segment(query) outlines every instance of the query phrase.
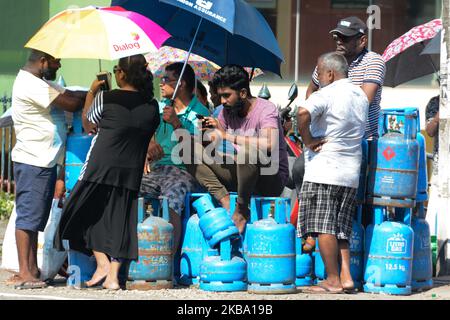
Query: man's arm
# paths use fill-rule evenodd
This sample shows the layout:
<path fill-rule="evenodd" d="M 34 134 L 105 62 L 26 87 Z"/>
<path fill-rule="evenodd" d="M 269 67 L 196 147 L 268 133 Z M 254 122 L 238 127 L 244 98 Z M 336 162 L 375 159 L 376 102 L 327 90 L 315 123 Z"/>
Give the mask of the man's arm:
<path fill-rule="evenodd" d="M 310 95 L 319 89 L 319 88 L 312 80 L 308 86 L 306 93 L 306 99 L 308 99 Z"/>
<path fill-rule="evenodd" d="M 315 152 L 319 152 L 323 144 L 326 143 L 326 140 L 321 138 L 313 138 L 310 131 L 311 115 L 309 111 L 303 107 L 299 107 L 297 115 L 298 130 L 301 137 L 305 146 L 311 150 Z"/>
<path fill-rule="evenodd" d="M 82 109 L 83 106 L 86 98 L 86 92 L 65 90 L 65 92 L 59 95 L 53 100 L 52 104 L 54 104 L 59 108 L 65 111 L 74 112 Z"/>
<path fill-rule="evenodd" d="M 435 116 L 427 121 L 426 126 L 426 130 L 427 134 L 431 137 L 433 137 L 437 134 L 439 126 L 439 111 Z"/>
<path fill-rule="evenodd" d="M 363 85 L 361 87 L 362 91 L 363 90 L 367 97 L 369 101 L 369 104 L 371 104 L 376 94 L 379 87 L 379 85 L 375 83 L 371 83 L 367 82 L 368 83 L 363 83 Z"/>

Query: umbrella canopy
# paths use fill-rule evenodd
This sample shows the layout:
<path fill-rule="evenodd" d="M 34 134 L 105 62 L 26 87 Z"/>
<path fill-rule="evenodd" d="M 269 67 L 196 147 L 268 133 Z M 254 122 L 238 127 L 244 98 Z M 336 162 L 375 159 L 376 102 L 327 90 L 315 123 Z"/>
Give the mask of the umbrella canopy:
<path fill-rule="evenodd" d="M 200 0 L 181 1 L 171 0 L 113 0 L 111 5 L 118 5 L 130 10 L 140 13 L 148 17 L 160 25 L 173 36 L 163 43 L 165 45 L 185 50 L 189 50 L 200 20 L 203 19 L 192 52 L 222 66 L 228 64 L 237 64 L 242 66 L 259 68 L 265 71 L 270 71 L 280 75 L 280 65 L 284 58 L 277 41 L 272 31 L 263 16 L 252 6 L 242 0 L 212 0 L 208 1 Z"/>
<path fill-rule="evenodd" d="M 128 56 L 155 51 L 170 37 L 169 33 L 148 18 L 137 13 L 128 11 L 119 7 L 96 7 L 90 6 L 83 8 L 69 9 L 59 13 L 46 22 L 42 27 L 28 42 L 25 47 L 36 49 L 47 53 L 57 58 L 87 58 L 113 60 Z"/>
<path fill-rule="evenodd" d="M 439 70 L 440 64 L 439 58 L 431 55 L 421 55 L 422 51 L 428 43 L 442 28 L 442 23 L 440 19 L 435 19 L 425 24 L 417 26 L 413 28 L 403 35 L 395 40 L 387 47 L 382 56 L 386 63 L 386 73 L 384 81 L 384 86 L 394 87 L 406 82 L 435 72 Z"/>
<path fill-rule="evenodd" d="M 436 35 L 436 36 L 431 39 L 425 47 L 423 51 L 422 50 L 421 55 L 428 54 L 437 54 L 439 55 L 441 51 L 441 36 L 442 30 L 440 30 Z"/>
<path fill-rule="evenodd" d="M 170 64 L 176 62 L 184 62 L 187 58 L 188 52 L 180 49 L 173 48 L 173 47 L 164 46 L 154 53 L 150 53 L 145 56 L 148 62 L 148 67 L 155 77 L 163 77 L 165 67 Z M 214 73 L 221 68 L 220 66 L 200 56 L 193 54 L 191 54 L 188 62 L 193 68 L 197 78 L 203 81 L 208 81 L 212 80 Z M 263 74 L 263 73 L 259 68 L 255 69 L 253 77 Z M 245 68 L 249 74 L 253 71 L 249 68 Z"/>

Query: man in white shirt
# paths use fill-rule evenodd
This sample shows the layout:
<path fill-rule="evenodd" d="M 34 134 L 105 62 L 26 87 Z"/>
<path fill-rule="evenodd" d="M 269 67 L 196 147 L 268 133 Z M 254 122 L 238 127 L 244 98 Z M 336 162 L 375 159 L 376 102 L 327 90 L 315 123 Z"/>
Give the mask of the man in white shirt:
<path fill-rule="evenodd" d="M 305 145 L 305 174 L 299 200 L 298 237 L 318 236 L 321 256 L 325 264 L 327 279 L 317 285 L 306 289 L 310 293 L 341 293 L 345 290 L 354 290 L 354 284 L 350 274 L 350 262 L 349 241 L 352 230 L 352 221 L 356 207 L 356 193 L 359 181 L 361 158 L 361 142 L 364 135 L 369 105 L 367 97 L 361 88 L 352 84 L 348 77 L 348 65 L 345 57 L 338 53 L 333 52 L 322 55 L 318 61 L 318 75 L 321 89 L 311 95 L 299 109 L 298 118 L 299 131 Z M 342 272 L 337 271 L 340 262 Z"/>
<path fill-rule="evenodd" d="M 44 231 L 48 219 L 56 182 L 56 166 L 63 163 L 66 134 L 64 111 L 73 112 L 82 108 L 86 96 L 86 92 L 76 92 L 67 90 L 51 82 L 56 79 L 56 72 L 61 67 L 60 60 L 38 50 L 32 50 L 26 65 L 20 70 L 14 83 L 12 97 L 12 115 L 16 137 L 16 143 L 12 151 L 12 159 L 14 163 L 14 173 L 16 189 L 16 239 L 19 262 L 19 274 L 12 277 L 8 282 L 18 288 L 24 288 L 28 289 L 45 287 L 45 283 L 39 280 L 39 271 L 37 265 L 37 237 L 39 231 Z"/>

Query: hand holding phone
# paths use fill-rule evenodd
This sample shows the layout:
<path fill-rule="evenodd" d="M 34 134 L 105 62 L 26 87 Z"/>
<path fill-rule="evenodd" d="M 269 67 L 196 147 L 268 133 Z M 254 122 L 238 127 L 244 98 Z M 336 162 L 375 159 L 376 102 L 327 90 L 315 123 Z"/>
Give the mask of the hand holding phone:
<path fill-rule="evenodd" d="M 111 73 L 106 71 L 104 71 L 97 74 L 97 78 L 100 82 L 101 81 L 103 80 L 104 82 L 100 87 L 101 90 L 103 91 L 107 91 L 111 90 Z"/>
<path fill-rule="evenodd" d="M 195 116 L 201 121 L 203 129 L 204 128 L 213 128 L 213 126 L 211 125 L 205 125 L 206 121 L 205 117 L 204 116 L 200 114 L 196 114 Z"/>

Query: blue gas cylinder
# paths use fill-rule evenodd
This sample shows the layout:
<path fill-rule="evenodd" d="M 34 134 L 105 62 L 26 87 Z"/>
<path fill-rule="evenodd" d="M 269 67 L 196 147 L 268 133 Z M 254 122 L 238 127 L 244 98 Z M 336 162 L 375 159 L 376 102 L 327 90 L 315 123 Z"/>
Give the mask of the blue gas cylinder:
<path fill-rule="evenodd" d="M 296 279 L 295 283 L 297 287 L 305 286 L 309 286 L 313 284 L 313 259 L 311 253 L 302 253 L 302 242 L 300 237 L 296 237 L 295 241 L 296 255 Z"/>
<path fill-rule="evenodd" d="M 173 287 L 172 275 L 173 271 L 173 226 L 168 222 L 169 218 L 169 210 L 167 198 L 161 198 L 161 204 L 162 218 L 157 216 L 159 212 L 149 212 L 150 214 L 145 220 L 145 215 L 144 202 L 143 198 L 139 198 L 138 213 L 138 229 L 137 227 L 139 253 L 137 261 L 132 261 L 129 267 L 128 280 L 126 286 L 128 290 L 143 290 L 168 289 Z"/>
<path fill-rule="evenodd" d="M 371 144 L 368 191 L 368 202 L 376 205 L 398 207 L 407 207 L 411 208 L 415 205 L 415 201 L 417 190 L 419 158 L 419 144 L 417 140 L 417 110 L 409 109 L 390 111 L 385 109 L 381 110 L 379 126 L 379 132 L 380 138 Z M 397 125 L 393 125 L 391 120 L 398 116 L 403 117 L 404 123 L 400 121 L 401 126 L 397 122 Z M 403 134 L 398 130 L 402 126 Z"/>
<path fill-rule="evenodd" d="M 326 279 L 327 275 L 324 263 L 320 253 L 319 241 L 317 237 L 316 239 L 315 250 L 313 254 L 314 264 L 314 273 L 315 277 L 314 282 L 316 284 Z"/>
<path fill-rule="evenodd" d="M 188 286 L 192 285 L 196 286 L 199 285 L 200 275 L 200 267 L 203 257 L 203 253 L 205 240 L 199 225 L 199 218 L 191 204 L 192 201 L 201 197 L 206 196 L 210 197 L 210 194 L 200 193 L 189 193 L 186 195 L 185 208 L 183 215 L 183 228 L 181 236 L 180 270 L 180 276 L 178 280 L 179 284 Z M 206 255 L 213 256 L 218 255 L 218 249 L 210 249 L 208 245 Z"/>
<path fill-rule="evenodd" d="M 403 218 L 401 222 L 395 221 L 386 221 L 380 224 L 375 224 L 374 228 L 364 276 L 365 283 L 364 288 L 365 292 L 390 294 L 395 295 L 407 295 L 411 294 L 412 263 L 413 256 L 414 234 L 410 226 L 402 222 L 411 219 L 410 214 L 411 209 L 404 209 L 404 217 L 398 216 L 398 211 L 396 208 L 396 219 Z"/>
<path fill-rule="evenodd" d="M 66 285 L 70 287 L 79 288 L 83 287 L 84 282 L 89 281 L 92 277 L 97 267 L 96 260 L 94 256 L 88 256 L 83 253 L 70 249 L 68 253 L 68 265 L 69 265 L 67 273 L 70 275 L 66 281 Z"/>
<path fill-rule="evenodd" d="M 430 230 L 429 226 L 425 219 L 424 204 L 420 202 L 417 206 L 417 214 L 412 219 L 412 224 L 411 226 L 414 232 L 414 243 L 412 275 L 412 291 L 426 290 L 432 288 L 433 284 L 432 277 L 433 270 L 432 261 L 431 243 Z"/>
<path fill-rule="evenodd" d="M 362 205 L 358 205 L 357 210 L 356 219 L 353 220 L 352 225 L 352 232 L 351 237 L 349 242 L 350 256 L 350 272 L 354 283 L 354 287 L 358 289 L 362 288 L 363 277 L 364 257 L 364 229 L 361 223 L 362 213 Z"/>
<path fill-rule="evenodd" d="M 358 204 L 362 204 L 365 203 L 366 195 L 367 176 L 368 168 L 368 161 L 369 149 L 367 140 L 363 139 L 361 144 L 362 154 L 361 164 L 360 171 L 360 176 L 358 188 L 356 198 Z"/>
<path fill-rule="evenodd" d="M 239 237 L 239 232 L 237 228 L 228 213 L 227 210 L 221 207 L 216 208 L 214 205 L 210 196 L 204 196 L 194 201 L 193 206 L 197 211 L 200 220 L 199 225 L 206 240 L 211 248 L 213 248 L 222 241 L 234 237 Z"/>
<path fill-rule="evenodd" d="M 247 253 L 248 275 L 248 291 L 251 293 L 292 293 L 296 292 L 295 282 L 296 278 L 295 260 L 296 256 L 295 251 L 295 229 L 293 225 L 289 223 L 285 223 L 286 217 L 286 206 L 289 205 L 289 199 L 279 198 L 252 198 L 251 203 L 251 216 L 268 216 L 266 218 L 247 225 Z M 255 211 L 263 212 L 262 215 Z M 270 217 L 274 214 L 274 218 Z"/>
<path fill-rule="evenodd" d="M 87 154 L 90 148 L 93 137 L 94 136 L 85 134 L 82 127 L 81 111 L 73 113 L 73 124 L 72 122 L 73 133 L 68 134 L 66 144 L 65 174 L 65 186 L 68 194 L 72 190 L 78 180 L 82 168 L 86 159 Z"/>
<path fill-rule="evenodd" d="M 210 256 L 206 255 L 203 260 L 200 267 L 200 282 L 199 289 L 206 291 L 224 292 L 239 291 L 247 291 L 247 263 L 243 258 L 232 255 L 232 245 L 229 239 L 221 241 L 220 246 L 220 254 L 215 256 Z M 210 247 L 207 247 L 206 250 Z"/>

